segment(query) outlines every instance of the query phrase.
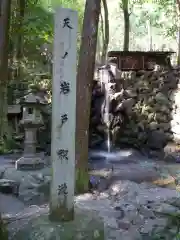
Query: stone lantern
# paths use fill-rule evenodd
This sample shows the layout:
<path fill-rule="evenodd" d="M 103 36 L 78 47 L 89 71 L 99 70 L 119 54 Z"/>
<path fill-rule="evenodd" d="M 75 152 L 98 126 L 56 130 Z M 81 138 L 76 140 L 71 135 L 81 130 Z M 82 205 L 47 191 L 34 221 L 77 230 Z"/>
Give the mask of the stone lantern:
<path fill-rule="evenodd" d="M 43 126 L 43 121 L 41 113 L 41 110 L 40 110 L 42 106 L 47 104 L 46 100 L 38 96 L 33 93 L 30 93 L 24 97 L 20 102 L 23 108 L 23 112 L 22 119 L 20 123 L 24 128 L 25 134 L 24 149 L 24 153 L 22 157 L 16 161 L 16 169 L 19 170 L 34 170 L 39 169 L 44 167 L 44 162 L 41 158 L 37 156 L 36 151 L 36 139 L 37 129 L 42 126 Z"/>

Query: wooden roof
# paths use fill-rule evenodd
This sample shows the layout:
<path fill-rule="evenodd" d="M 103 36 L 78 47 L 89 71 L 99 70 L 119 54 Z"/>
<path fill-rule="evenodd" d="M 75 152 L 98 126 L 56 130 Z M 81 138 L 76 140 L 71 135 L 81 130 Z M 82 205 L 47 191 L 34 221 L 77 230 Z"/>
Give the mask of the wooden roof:
<path fill-rule="evenodd" d="M 166 56 L 174 54 L 176 52 L 168 51 L 109 51 L 108 53 L 108 57 L 113 57 L 128 56 L 133 56 L 142 55 L 150 57 L 161 56 Z"/>

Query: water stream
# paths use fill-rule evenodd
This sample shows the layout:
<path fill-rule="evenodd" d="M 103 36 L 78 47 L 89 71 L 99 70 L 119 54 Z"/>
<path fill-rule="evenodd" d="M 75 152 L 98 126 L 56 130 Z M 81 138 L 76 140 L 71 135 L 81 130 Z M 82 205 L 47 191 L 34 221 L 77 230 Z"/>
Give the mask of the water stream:
<path fill-rule="evenodd" d="M 105 107 L 104 107 L 102 115 L 104 124 L 106 125 L 106 138 L 105 140 L 108 153 L 112 152 L 111 151 L 111 138 L 110 121 L 110 116 L 109 112 L 110 102 L 110 88 L 109 90 L 110 77 L 108 72 L 106 68 L 106 66 L 103 66 L 101 70 L 99 72 L 99 77 L 101 84 L 102 92 L 104 87 L 105 95 Z"/>

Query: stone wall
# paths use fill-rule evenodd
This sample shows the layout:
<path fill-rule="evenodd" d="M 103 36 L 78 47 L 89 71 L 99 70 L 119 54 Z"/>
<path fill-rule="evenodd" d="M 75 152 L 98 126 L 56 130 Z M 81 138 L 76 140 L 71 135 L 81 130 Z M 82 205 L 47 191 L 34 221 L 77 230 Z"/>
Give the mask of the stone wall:
<path fill-rule="evenodd" d="M 94 82 L 93 87 L 90 130 L 91 136 L 91 146 L 99 145 L 106 137 L 107 125 L 104 121 L 105 108 L 107 110 L 107 90 L 109 97 L 109 102 L 108 106 L 109 112 L 109 129 L 111 133 L 112 142 L 116 145 L 124 144 L 142 148 L 142 147 L 153 150 L 162 150 L 168 141 L 180 139 L 180 97 L 177 96 L 180 94 L 180 89 L 178 90 L 180 75 L 180 69 L 167 70 L 157 69 L 153 71 L 121 72 L 111 67 L 108 69 L 101 69 Z M 105 71 L 109 76 L 109 81 L 105 76 Z"/>
<path fill-rule="evenodd" d="M 173 104 L 172 117 L 171 126 L 171 130 L 173 133 L 173 137 L 175 141 L 175 142 L 180 143 L 180 81 L 178 81 L 177 87 L 175 91 L 173 92 L 172 96 L 171 100 L 172 98 Z"/>

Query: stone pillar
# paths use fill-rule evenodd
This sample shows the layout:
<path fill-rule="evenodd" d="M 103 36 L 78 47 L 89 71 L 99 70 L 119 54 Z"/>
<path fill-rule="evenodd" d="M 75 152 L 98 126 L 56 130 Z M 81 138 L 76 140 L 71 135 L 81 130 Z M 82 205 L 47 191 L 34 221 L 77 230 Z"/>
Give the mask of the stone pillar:
<path fill-rule="evenodd" d="M 36 135 L 37 129 L 35 128 L 30 128 L 26 127 L 25 130 L 25 134 L 24 149 L 24 155 L 28 156 L 32 156 L 30 155 L 34 156 L 36 152 Z"/>
<path fill-rule="evenodd" d="M 67 221 L 73 219 L 74 211 L 74 198 L 75 176 L 75 141 L 76 119 L 76 61 L 77 37 L 78 21 L 77 12 L 69 9 L 65 9 L 59 8 L 55 15 L 55 27 L 54 50 L 53 72 L 52 101 L 52 136 L 51 147 L 52 169 L 53 169 L 51 190 L 50 211 L 50 220 L 55 221 Z"/>

